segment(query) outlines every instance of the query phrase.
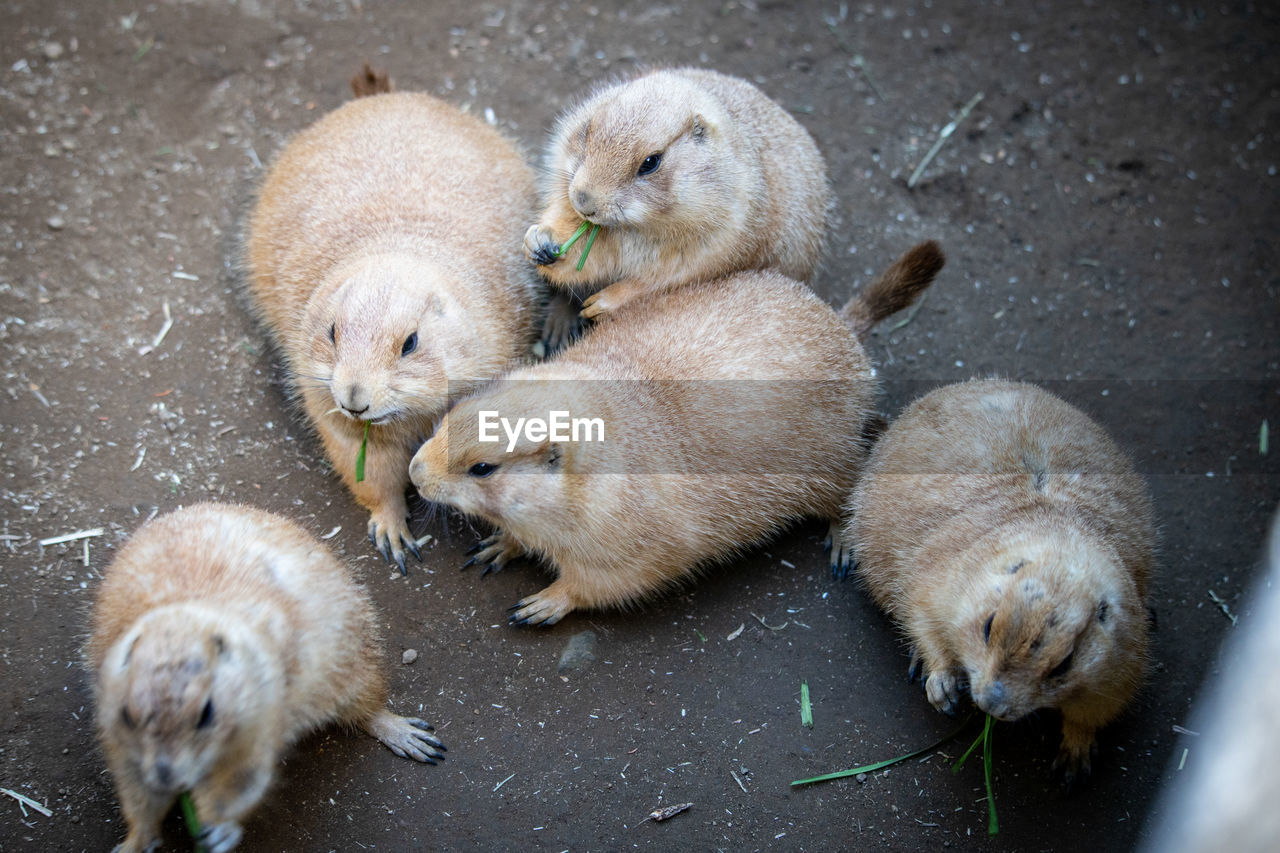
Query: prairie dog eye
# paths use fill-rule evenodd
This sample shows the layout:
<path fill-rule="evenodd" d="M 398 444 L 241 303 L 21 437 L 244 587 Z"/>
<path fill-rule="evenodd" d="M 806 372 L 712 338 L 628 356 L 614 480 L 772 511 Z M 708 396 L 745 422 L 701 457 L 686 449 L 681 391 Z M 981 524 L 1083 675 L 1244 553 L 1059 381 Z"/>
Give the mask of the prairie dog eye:
<path fill-rule="evenodd" d="M 479 462 L 472 465 L 468 470 L 468 474 L 473 477 L 479 478 L 483 478 L 487 477 L 497 469 L 498 465 L 485 462 Z"/>
<path fill-rule="evenodd" d="M 643 176 L 653 172 L 659 167 L 662 157 L 662 152 L 656 152 L 646 157 L 642 162 L 637 172 L 637 176 Z"/>
<path fill-rule="evenodd" d="M 196 727 L 201 729 L 206 728 L 212 723 L 214 715 L 214 710 L 211 699 L 205 704 Z"/>
<path fill-rule="evenodd" d="M 129 711 L 127 706 L 121 707 L 120 719 L 127 729 L 136 729 L 137 725 L 136 721 Z"/>
<path fill-rule="evenodd" d="M 418 343 L 418 335 L 416 331 L 405 339 L 402 347 L 401 356 L 407 356 L 416 350 Z"/>
<path fill-rule="evenodd" d="M 336 324 L 331 324 L 331 325 L 328 331 L 328 338 L 331 343 L 336 343 Z"/>
<path fill-rule="evenodd" d="M 1067 657 L 1052 670 L 1048 674 L 1047 678 L 1058 678 L 1064 676 L 1070 669 L 1072 665 L 1074 657 L 1074 649 Z"/>
<path fill-rule="evenodd" d="M 983 631 L 984 643 L 985 641 L 988 645 L 990 641 L 990 634 L 995 614 L 996 613 L 992 613 L 985 622 L 983 626 Z"/>

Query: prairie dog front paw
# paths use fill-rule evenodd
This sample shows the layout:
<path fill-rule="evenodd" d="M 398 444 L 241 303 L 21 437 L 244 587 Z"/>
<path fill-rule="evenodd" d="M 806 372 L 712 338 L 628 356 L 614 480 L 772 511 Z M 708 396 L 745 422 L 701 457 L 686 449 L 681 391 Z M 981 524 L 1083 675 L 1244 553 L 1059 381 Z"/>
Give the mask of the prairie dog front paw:
<path fill-rule="evenodd" d="M 536 265 L 545 266 L 556 263 L 560 258 L 556 254 L 560 247 L 549 227 L 538 224 L 529 227 L 526 232 L 523 244 L 526 254 Z"/>

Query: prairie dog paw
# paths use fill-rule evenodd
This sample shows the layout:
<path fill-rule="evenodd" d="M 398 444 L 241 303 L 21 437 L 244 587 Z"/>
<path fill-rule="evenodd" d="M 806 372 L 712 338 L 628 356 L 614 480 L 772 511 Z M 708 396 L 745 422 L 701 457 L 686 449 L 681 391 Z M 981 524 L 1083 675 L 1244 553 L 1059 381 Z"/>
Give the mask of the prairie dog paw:
<path fill-rule="evenodd" d="M 931 704 L 938 710 L 950 716 L 955 716 L 958 711 L 965 692 L 965 677 L 963 671 L 956 669 L 931 672 L 925 684 L 926 695 Z"/>
<path fill-rule="evenodd" d="M 643 282 L 633 279 L 624 279 L 614 282 L 584 299 L 580 316 L 586 320 L 615 311 L 640 296 L 650 293 L 661 292 L 663 288 L 652 283 Z"/>
<path fill-rule="evenodd" d="M 542 267 L 556 263 L 560 258 L 555 254 L 559 249 L 559 243 L 555 240 L 553 232 L 547 226 L 535 224 L 529 227 L 526 232 L 523 243 L 525 253 L 533 263 Z"/>
<path fill-rule="evenodd" d="M 576 607 L 557 581 L 537 594 L 526 597 L 509 609 L 509 621 L 511 625 L 548 626 L 556 623 Z"/>
<path fill-rule="evenodd" d="M 211 853 L 229 853 L 238 843 L 242 836 L 242 830 L 239 824 L 230 821 L 203 828 L 198 839 L 203 848 Z"/>
<path fill-rule="evenodd" d="M 124 842 L 114 847 L 111 853 L 154 853 L 160 849 L 160 838 L 157 837 L 145 842 L 134 838 L 131 834 Z"/>
<path fill-rule="evenodd" d="M 582 319 L 587 320 L 620 309 L 627 301 L 626 292 L 614 291 L 612 284 L 601 291 L 596 291 L 582 301 L 582 308 L 580 315 Z"/>
<path fill-rule="evenodd" d="M 555 293 L 550 299 L 544 321 L 541 340 L 545 348 L 545 354 L 550 355 L 567 346 L 583 334 L 584 324 L 571 297 L 565 293 Z"/>
<path fill-rule="evenodd" d="M 1088 780 L 1091 774 L 1092 761 L 1097 755 L 1097 745 L 1093 730 L 1087 730 L 1082 727 L 1074 727 L 1064 724 L 1061 744 L 1051 769 L 1052 773 L 1070 793 L 1082 787 Z"/>
<path fill-rule="evenodd" d="M 448 750 L 443 743 L 432 734 L 434 727 L 420 719 L 400 716 L 387 711 L 381 711 L 368 725 L 369 732 L 398 756 L 434 765 L 445 757 L 443 753 Z"/>
<path fill-rule="evenodd" d="M 402 575 L 407 575 L 405 551 L 409 550 L 421 563 L 421 555 L 417 545 L 409 530 L 406 518 L 398 511 L 386 512 L 373 513 L 368 523 L 368 534 L 371 542 L 387 562 L 397 564 Z"/>
<path fill-rule="evenodd" d="M 485 565 L 480 577 L 492 572 L 501 571 L 510 560 L 520 557 L 525 553 L 525 549 L 515 540 L 499 529 L 475 545 L 468 553 L 470 557 L 462 567 L 464 569 L 476 564 Z"/>
<path fill-rule="evenodd" d="M 845 579 L 856 566 L 853 542 L 843 534 L 844 524 L 838 519 L 833 519 L 830 524 L 826 545 L 829 550 L 829 562 L 833 578 L 839 580 Z"/>

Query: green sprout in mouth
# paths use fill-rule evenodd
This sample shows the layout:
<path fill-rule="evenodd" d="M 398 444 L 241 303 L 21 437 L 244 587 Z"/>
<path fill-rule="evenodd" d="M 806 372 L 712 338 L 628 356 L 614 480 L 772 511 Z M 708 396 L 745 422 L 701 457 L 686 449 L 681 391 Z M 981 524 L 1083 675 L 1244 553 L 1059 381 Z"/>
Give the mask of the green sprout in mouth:
<path fill-rule="evenodd" d="M 365 466 L 367 451 L 367 443 L 370 426 L 371 421 L 365 421 L 363 437 L 359 452 L 356 460 L 355 473 L 356 483 L 364 482 L 365 474 Z"/>
<path fill-rule="evenodd" d="M 601 226 L 584 220 L 570 238 L 554 253 L 557 258 L 564 256 L 572 245 L 590 228 L 591 230 L 581 256 L 576 267 L 578 271 L 582 270 L 588 255 Z"/>
<path fill-rule="evenodd" d="M 194 805 L 191 798 L 190 792 L 183 792 L 179 798 L 179 802 L 186 826 L 192 838 L 198 841 L 201 831 L 199 822 Z"/>
<path fill-rule="evenodd" d="M 982 732 L 953 766 L 953 773 L 958 772 L 966 760 L 976 749 L 980 743 L 983 748 L 983 758 L 985 783 L 988 806 L 988 834 L 992 836 L 998 834 L 998 824 L 992 782 L 992 737 L 994 718 L 987 714 Z"/>

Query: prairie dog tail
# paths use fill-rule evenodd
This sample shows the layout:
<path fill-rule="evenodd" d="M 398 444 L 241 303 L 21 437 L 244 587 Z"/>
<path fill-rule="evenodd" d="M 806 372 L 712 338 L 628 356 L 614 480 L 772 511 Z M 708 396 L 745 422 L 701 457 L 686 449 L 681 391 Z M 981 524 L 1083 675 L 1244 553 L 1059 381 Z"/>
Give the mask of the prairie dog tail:
<path fill-rule="evenodd" d="M 911 305 L 930 285 L 945 263 L 945 256 L 938 243 L 931 240 L 916 245 L 906 252 L 876 279 L 866 287 L 840 311 L 840 315 L 861 342 L 876 324 L 887 317 Z"/>
<path fill-rule="evenodd" d="M 361 69 L 350 79 L 350 84 L 354 97 L 358 98 L 370 95 L 392 92 L 392 86 L 389 76 L 384 72 L 377 71 L 366 61 Z"/>

